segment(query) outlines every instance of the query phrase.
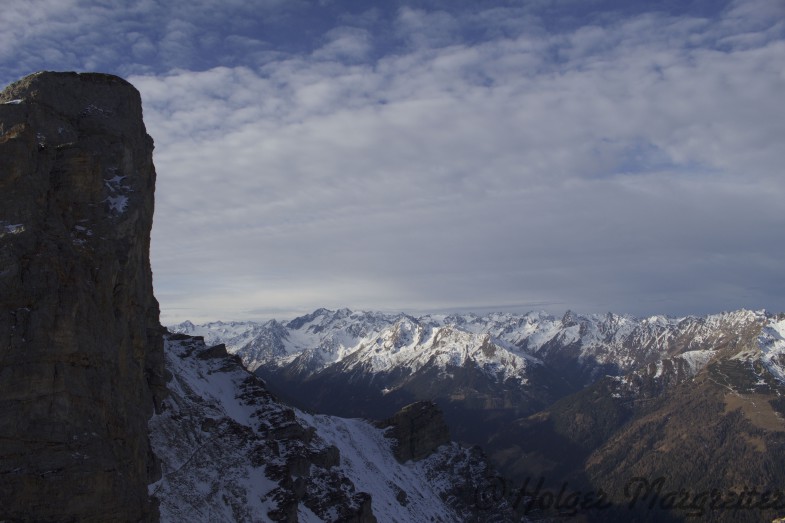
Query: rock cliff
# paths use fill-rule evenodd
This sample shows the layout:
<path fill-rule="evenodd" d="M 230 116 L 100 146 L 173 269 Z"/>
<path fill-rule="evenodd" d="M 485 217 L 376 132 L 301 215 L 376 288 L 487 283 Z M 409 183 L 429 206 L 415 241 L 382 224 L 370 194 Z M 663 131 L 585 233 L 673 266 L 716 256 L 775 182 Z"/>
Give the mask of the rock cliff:
<path fill-rule="evenodd" d="M 152 159 L 153 142 L 143 126 L 140 94 L 126 81 L 110 75 L 43 72 L 31 75 L 7 87 L 0 95 L 0 414 L 0 521 L 157 521 L 158 509 L 148 496 L 148 485 L 159 476 L 157 463 L 150 447 L 147 422 L 165 394 L 162 335 L 158 305 L 153 296 L 149 252 L 155 177 Z"/>
<path fill-rule="evenodd" d="M 395 440 L 394 452 L 397 459 L 402 462 L 410 460 L 420 460 L 432 454 L 437 448 L 450 442 L 449 430 L 444 420 L 442 413 L 434 402 L 428 401 L 421 401 L 406 406 L 399 411 L 390 418 L 377 424 L 381 427 L 388 428 L 388 435 Z"/>

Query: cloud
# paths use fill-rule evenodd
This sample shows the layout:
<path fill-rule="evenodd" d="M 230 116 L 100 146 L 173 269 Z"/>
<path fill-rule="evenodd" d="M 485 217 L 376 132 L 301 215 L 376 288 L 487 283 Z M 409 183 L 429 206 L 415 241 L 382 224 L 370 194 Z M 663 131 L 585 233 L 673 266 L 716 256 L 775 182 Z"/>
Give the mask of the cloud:
<path fill-rule="evenodd" d="M 232 53 L 238 50 L 231 45 L 243 40 L 247 47 L 252 40 L 265 44 L 257 35 L 278 19 L 285 19 L 308 5 L 304 2 L 275 0 L 234 1 L 212 0 L 113 0 L 108 2 L 93 0 L 10 0 L 3 3 L 0 21 L 0 78 L 7 83 L 37 70 L 95 70 L 124 76 L 146 72 L 161 74 L 170 69 L 209 69 L 222 60 L 239 63 Z M 253 54 L 242 59 L 259 57 Z"/>
<path fill-rule="evenodd" d="M 441 47 L 454 41 L 460 29 L 459 20 L 450 13 L 443 11 L 428 11 L 421 9 L 416 9 L 404 6 L 399 10 L 396 22 L 398 36 L 405 40 L 411 49 L 419 49 L 435 47 Z"/>
<path fill-rule="evenodd" d="M 366 58 L 372 49 L 372 38 L 368 31 L 360 28 L 343 26 L 332 29 L 325 35 L 327 42 L 324 46 L 313 53 L 314 58 L 321 59 L 335 59 L 345 61 L 356 61 Z"/>
<path fill-rule="evenodd" d="M 263 73 L 222 69 L 196 75 L 187 71 L 166 80 L 162 93 L 200 105 L 199 110 L 167 115 L 167 125 L 217 131 L 202 142 L 163 164 L 165 172 L 190 171 L 211 172 L 194 185 L 203 195 L 184 193 L 204 214 L 192 218 L 201 226 L 218 219 L 210 242 L 228 261 L 209 260 L 216 272 L 245 274 L 250 288 L 272 288 L 284 281 L 275 303 L 290 308 L 305 302 L 334 302 L 373 307 L 380 302 L 415 308 L 554 300 L 593 310 L 603 307 L 643 313 L 655 305 L 677 313 L 730 302 L 728 292 L 765 302 L 762 291 L 751 290 L 744 272 L 775 277 L 779 269 L 774 262 L 782 250 L 768 245 L 783 221 L 776 208 L 783 191 L 777 172 L 783 117 L 771 105 L 782 85 L 780 42 L 732 52 L 686 46 L 694 30 L 713 31 L 710 23 L 648 15 L 603 28 L 589 27 L 553 38 L 563 59 L 549 62 L 546 45 L 534 45 L 526 38 L 492 40 L 476 46 L 419 47 L 405 54 L 385 57 L 372 66 L 325 63 L 323 54 L 269 63 Z M 263 101 L 251 108 L 226 98 L 176 94 L 175 83 L 210 91 L 217 82 L 237 93 L 255 92 Z M 242 304 L 250 309 L 259 296 L 245 293 Z M 230 134 L 219 123 L 239 121 Z M 254 114 L 243 123 L 242 111 Z"/>
<path fill-rule="evenodd" d="M 778 101 L 785 90 L 785 40 L 776 2 L 733 2 L 717 13 L 622 12 L 583 13 L 584 3 L 529 4 L 525 7 L 437 4 L 351 11 L 307 25 L 313 15 L 340 12 L 343 4 L 271 3 L 265 12 L 282 27 L 302 27 L 302 42 L 281 44 L 272 24 L 254 22 L 242 1 L 220 12 L 208 1 L 177 11 L 151 1 L 131 4 L 122 14 L 96 10 L 89 26 L 96 32 L 60 49 L 49 48 L 43 36 L 26 50 L 29 61 L 45 50 L 60 52 L 60 60 L 119 64 L 142 93 L 147 126 L 156 141 L 155 162 L 159 174 L 153 252 L 156 292 L 170 319 L 252 316 L 263 310 L 300 312 L 320 306 L 416 310 L 523 306 L 533 304 L 591 312 L 609 310 L 633 313 L 702 313 L 741 307 L 783 309 L 781 213 L 785 106 Z M 109 39 L 99 20 L 113 20 L 127 31 L 122 43 L 102 50 L 94 43 Z M 63 36 L 70 30 L 51 21 L 54 35 Z"/>

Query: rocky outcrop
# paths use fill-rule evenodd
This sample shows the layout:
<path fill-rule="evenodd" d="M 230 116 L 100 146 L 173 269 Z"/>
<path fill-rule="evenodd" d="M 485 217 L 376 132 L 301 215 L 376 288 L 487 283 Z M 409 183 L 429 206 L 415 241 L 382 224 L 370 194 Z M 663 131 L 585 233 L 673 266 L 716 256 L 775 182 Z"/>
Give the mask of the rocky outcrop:
<path fill-rule="evenodd" d="M 266 390 L 262 381 L 244 368 L 239 358 L 228 354 L 224 346 L 205 347 L 203 338 L 174 335 L 166 338 L 167 367 L 174 377 L 169 383 L 170 393 L 160 413 L 150 423 L 153 445 L 162 462 L 163 476 L 152 488 L 160 501 L 161 520 L 166 522 L 197 521 L 341 521 L 359 523 L 375 523 L 370 494 L 357 490 L 340 467 L 341 459 L 339 449 L 319 437 L 316 430 L 298 419 L 295 411 L 281 404 Z"/>
<path fill-rule="evenodd" d="M 262 380 L 245 369 L 237 357 L 228 354 L 222 345 L 207 347 L 203 338 L 177 334 L 165 336 L 166 365 L 174 377 L 167 384 L 170 394 L 150 423 L 152 444 L 162 463 L 162 478 L 151 487 L 159 501 L 162 522 L 274 521 L 407 522 L 496 522 L 519 521 L 506 500 L 494 489 L 500 482 L 479 448 L 465 448 L 440 436 L 427 438 L 439 447 L 423 459 L 402 463 L 392 454 L 389 433 L 367 421 L 307 413 L 284 405 L 267 390 Z M 443 424 L 431 404 L 421 404 L 400 415 L 420 436 Z"/>
<path fill-rule="evenodd" d="M 149 500 L 147 487 L 158 475 L 156 461 L 150 449 L 147 422 L 165 393 L 162 342 L 158 305 L 153 296 L 149 252 L 155 173 L 152 161 L 153 144 L 144 127 L 139 93 L 126 81 L 106 74 L 37 73 L 7 87 L 0 96 L 0 413 L 0 521 L 157 521 L 156 505 Z"/>
<path fill-rule="evenodd" d="M 389 427 L 386 434 L 395 440 L 394 451 L 396 457 L 399 461 L 404 462 L 411 460 L 417 461 L 430 455 L 440 446 L 450 443 L 450 434 L 441 412 L 435 403 L 428 401 L 420 401 L 404 407 L 390 418 L 380 423 L 379 426 L 385 428 Z"/>

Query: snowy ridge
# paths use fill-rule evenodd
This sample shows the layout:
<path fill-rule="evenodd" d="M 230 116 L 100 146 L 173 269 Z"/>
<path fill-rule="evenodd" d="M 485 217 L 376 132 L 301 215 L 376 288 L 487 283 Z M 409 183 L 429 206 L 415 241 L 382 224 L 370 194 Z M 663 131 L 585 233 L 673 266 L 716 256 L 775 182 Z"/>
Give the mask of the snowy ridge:
<path fill-rule="evenodd" d="M 758 346 L 761 352 L 760 356 L 760 360 L 771 374 L 781 382 L 785 383 L 785 319 L 772 320 L 768 325 L 764 327 L 758 339 Z"/>
<path fill-rule="evenodd" d="M 222 343 L 226 345 L 228 352 L 233 354 L 239 352 L 248 369 L 253 370 L 261 364 L 277 357 L 282 357 L 286 355 L 287 351 L 282 338 L 287 335 L 282 325 L 273 320 L 265 323 L 247 322 L 224 322 L 220 321 L 197 325 L 187 321 L 169 328 L 170 332 L 202 337 L 206 345 L 210 346 Z"/>
<path fill-rule="evenodd" d="M 454 444 L 444 445 L 426 459 L 400 464 L 394 457 L 385 431 L 363 420 L 312 415 L 283 406 L 263 388 L 262 382 L 242 367 L 237 359 L 218 347 L 208 349 L 201 339 L 175 335 L 166 340 L 166 366 L 173 376 L 167 385 L 170 393 L 161 412 L 150 421 L 151 444 L 162 465 L 162 478 L 148 488 L 160 501 L 161 521 L 213 522 L 279 520 L 294 516 L 300 521 L 341 521 L 369 517 L 371 510 L 378 521 L 418 522 L 423 521 L 453 522 L 477 519 L 471 504 L 460 500 L 461 493 L 469 495 L 491 473 L 477 453 Z M 512 519 L 495 510 L 483 513 L 481 519 L 507 521 Z"/>
<path fill-rule="evenodd" d="M 190 341 L 170 339 L 166 341 L 166 368 L 174 375 L 168 386 L 170 394 L 165 403 L 163 412 L 153 417 L 149 424 L 152 449 L 162 462 L 162 478 L 149 487 L 150 493 L 160 500 L 161 521 L 233 521 L 239 519 L 251 520 L 254 515 L 267 514 L 279 507 L 272 495 L 279 483 L 268 477 L 264 468 L 252 465 L 250 444 L 244 436 L 253 431 L 250 426 L 254 409 L 235 398 L 236 392 L 244 379 L 241 371 L 215 374 L 211 360 L 206 362 L 190 356 L 196 349 L 204 347 Z M 236 448 L 226 448 L 230 442 Z"/>

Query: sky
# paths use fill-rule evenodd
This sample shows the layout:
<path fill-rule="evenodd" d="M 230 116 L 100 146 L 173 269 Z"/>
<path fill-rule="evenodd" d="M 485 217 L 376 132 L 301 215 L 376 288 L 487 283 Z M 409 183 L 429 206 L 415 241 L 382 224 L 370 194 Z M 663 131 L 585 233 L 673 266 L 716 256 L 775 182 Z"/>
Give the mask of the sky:
<path fill-rule="evenodd" d="M 125 77 L 141 91 L 146 127 L 156 144 L 154 159 L 158 174 L 151 260 L 163 322 L 288 318 L 322 307 L 405 312 L 512 311 L 694 315 L 746 308 L 785 312 L 785 1 L 417 0 L 3 0 L 0 4 L 0 83 L 4 85 L 38 70 L 100 71 Z"/>

